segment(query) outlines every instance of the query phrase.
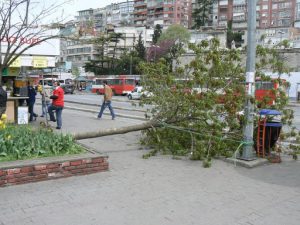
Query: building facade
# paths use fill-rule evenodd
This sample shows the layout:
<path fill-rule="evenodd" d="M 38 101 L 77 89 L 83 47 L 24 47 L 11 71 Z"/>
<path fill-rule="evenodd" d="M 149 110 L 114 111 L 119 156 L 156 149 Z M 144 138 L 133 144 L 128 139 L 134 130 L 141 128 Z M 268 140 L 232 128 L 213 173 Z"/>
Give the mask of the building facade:
<path fill-rule="evenodd" d="M 257 4 L 256 8 L 257 14 L 257 28 L 271 28 L 290 27 L 294 26 L 299 17 L 299 0 L 257 0 Z M 217 0 L 217 13 L 212 16 L 217 19 L 217 27 L 222 28 L 227 28 L 228 22 L 232 22 L 232 29 L 247 29 L 247 0 Z"/>
<path fill-rule="evenodd" d="M 155 27 L 156 24 L 160 24 L 164 27 L 174 24 L 179 24 L 187 28 L 191 27 L 192 0 L 134 0 L 134 23 L 136 27 L 146 26 Z"/>

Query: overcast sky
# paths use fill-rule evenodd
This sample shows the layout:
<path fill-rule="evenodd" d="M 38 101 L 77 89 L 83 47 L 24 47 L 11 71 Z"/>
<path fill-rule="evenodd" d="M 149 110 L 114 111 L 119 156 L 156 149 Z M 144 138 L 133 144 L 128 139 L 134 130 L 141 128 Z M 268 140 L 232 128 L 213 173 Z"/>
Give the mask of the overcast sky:
<path fill-rule="evenodd" d="M 73 19 L 74 16 L 77 15 L 77 11 L 83 10 L 91 8 L 100 8 L 110 4 L 113 3 L 123 2 L 127 0 L 73 0 L 73 2 L 72 4 L 68 4 L 65 8 L 64 6 L 64 14 L 70 18 L 68 19 Z"/>

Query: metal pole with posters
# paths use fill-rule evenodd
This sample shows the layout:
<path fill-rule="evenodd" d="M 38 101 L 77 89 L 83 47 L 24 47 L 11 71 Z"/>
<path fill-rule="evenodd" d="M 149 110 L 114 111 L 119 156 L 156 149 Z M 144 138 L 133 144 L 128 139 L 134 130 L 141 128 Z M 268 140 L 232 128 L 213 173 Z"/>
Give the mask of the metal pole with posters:
<path fill-rule="evenodd" d="M 244 127 L 244 145 L 242 153 L 239 158 L 243 160 L 247 160 L 248 161 L 256 159 L 253 149 L 253 140 L 254 122 L 253 124 L 254 116 L 254 110 L 255 88 L 255 68 L 256 46 L 256 6 L 257 0 L 248 0 L 247 3 L 248 20 L 247 39 L 247 50 L 246 73 L 246 82 L 247 88 L 246 86 L 247 94 L 246 92 L 245 115 L 246 123 Z"/>

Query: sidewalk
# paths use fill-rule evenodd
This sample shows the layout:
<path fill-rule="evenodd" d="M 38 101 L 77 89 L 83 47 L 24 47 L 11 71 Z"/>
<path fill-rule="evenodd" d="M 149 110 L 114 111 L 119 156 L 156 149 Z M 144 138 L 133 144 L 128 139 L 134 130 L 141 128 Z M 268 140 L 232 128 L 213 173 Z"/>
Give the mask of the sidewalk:
<path fill-rule="evenodd" d="M 146 160 L 141 158 L 146 151 L 138 143 L 140 131 L 123 135 L 119 135 L 83 140 L 81 142 L 94 148 L 99 152 L 109 154 L 110 171 L 91 175 L 42 182 L 4 188 L 0 188 L 0 225 L 127 225 L 255 225 L 298 225 L 300 220 L 300 163 L 287 158 L 280 164 L 275 164 L 249 169 L 234 166 L 218 160 L 213 161 L 212 167 L 208 169 L 203 168 L 201 162 L 186 160 L 173 160 L 168 156 L 156 156 Z M 113 121 L 107 115 L 101 120 L 94 119 L 95 114 L 72 111 L 65 108 L 63 112 L 63 128 L 61 132 L 75 132 L 119 127 L 141 123 L 141 121 L 119 118 Z"/>

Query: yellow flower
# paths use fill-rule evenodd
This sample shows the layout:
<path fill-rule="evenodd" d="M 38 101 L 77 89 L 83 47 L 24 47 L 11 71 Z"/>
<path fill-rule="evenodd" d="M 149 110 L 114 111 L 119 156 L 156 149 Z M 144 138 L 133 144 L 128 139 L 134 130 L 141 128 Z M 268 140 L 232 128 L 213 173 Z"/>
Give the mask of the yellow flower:
<path fill-rule="evenodd" d="M 1 118 L 2 120 L 6 120 L 7 119 L 7 115 L 6 114 L 2 114 Z"/>
<path fill-rule="evenodd" d="M 9 135 L 5 138 L 8 140 L 12 139 L 11 138 L 11 135 Z"/>
<path fill-rule="evenodd" d="M 0 120 L 0 126 L 4 124 L 2 120 Z"/>

